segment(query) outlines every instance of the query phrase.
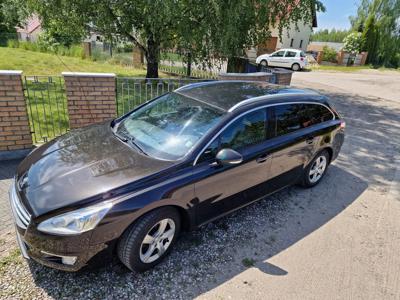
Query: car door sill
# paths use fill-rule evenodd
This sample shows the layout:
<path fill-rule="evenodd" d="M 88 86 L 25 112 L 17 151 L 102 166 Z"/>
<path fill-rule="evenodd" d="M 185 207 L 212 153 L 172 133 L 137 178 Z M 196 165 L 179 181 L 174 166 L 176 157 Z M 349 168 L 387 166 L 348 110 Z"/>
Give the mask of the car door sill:
<path fill-rule="evenodd" d="M 294 184 L 288 184 L 270 193 L 264 195 L 249 202 L 242 205 L 238 207 L 228 211 L 222 214 L 212 218 L 196 226 L 198 228 L 203 226 L 214 221 L 226 216 L 234 212 L 235 211 L 252 204 L 255 202 L 256 202 L 265 198 L 290 186 Z"/>

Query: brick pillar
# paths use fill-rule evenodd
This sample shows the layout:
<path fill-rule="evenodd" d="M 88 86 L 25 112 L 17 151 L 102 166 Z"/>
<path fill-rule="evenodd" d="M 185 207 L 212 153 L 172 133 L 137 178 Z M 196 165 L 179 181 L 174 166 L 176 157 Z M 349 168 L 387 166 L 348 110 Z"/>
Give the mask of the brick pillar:
<path fill-rule="evenodd" d="M 77 128 L 115 118 L 116 114 L 116 75 L 111 73 L 85 73 L 63 72 L 65 83 L 67 99 L 70 124 L 71 129 Z"/>
<path fill-rule="evenodd" d="M 21 76 L 22 71 L 14 71 L 0 70 L 0 160 L 14 159 L 23 157 L 30 152 L 33 146 L 25 100 Z"/>
<path fill-rule="evenodd" d="M 368 53 L 368 52 L 363 51 L 362 53 L 361 51 L 362 58 L 360 64 L 361 65 L 365 65 L 367 59 Z"/>
<path fill-rule="evenodd" d="M 322 62 L 323 58 L 323 51 L 319 51 L 317 55 L 316 63 L 317 62 L 319 64 Z"/>
<path fill-rule="evenodd" d="M 275 74 L 276 82 L 274 83 L 281 85 L 290 85 L 292 77 L 293 72 L 292 71 L 280 68 L 275 68 L 273 71 L 274 76 Z"/>

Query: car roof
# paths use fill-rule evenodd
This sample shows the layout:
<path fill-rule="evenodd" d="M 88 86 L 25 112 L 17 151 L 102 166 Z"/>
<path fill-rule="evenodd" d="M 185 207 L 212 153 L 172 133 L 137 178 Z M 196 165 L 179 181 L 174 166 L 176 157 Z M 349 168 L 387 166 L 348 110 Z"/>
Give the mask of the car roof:
<path fill-rule="evenodd" d="M 277 50 L 274 52 L 283 51 L 289 51 L 298 52 L 302 52 L 302 50 L 291 48 L 283 48 L 278 50 Z"/>
<path fill-rule="evenodd" d="M 266 82 L 246 81 L 208 81 L 186 85 L 174 91 L 174 92 L 210 105 L 224 111 L 231 111 L 240 106 L 250 103 L 255 103 L 259 100 L 265 100 L 263 102 L 270 100 L 276 102 L 278 96 L 281 100 L 286 95 L 318 95 L 317 93 L 311 90 L 294 88 L 293 87 L 271 84 Z"/>

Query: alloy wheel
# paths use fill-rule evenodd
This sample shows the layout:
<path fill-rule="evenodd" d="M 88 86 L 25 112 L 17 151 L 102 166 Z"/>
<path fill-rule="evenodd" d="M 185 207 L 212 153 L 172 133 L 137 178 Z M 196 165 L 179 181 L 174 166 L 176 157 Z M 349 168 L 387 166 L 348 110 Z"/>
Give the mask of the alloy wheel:
<path fill-rule="evenodd" d="M 175 223 L 172 219 L 168 218 L 160 221 L 153 226 L 146 235 L 143 240 L 140 249 L 140 260 L 144 263 L 149 263 L 153 262 L 162 256 L 170 246 L 175 234 Z"/>
<path fill-rule="evenodd" d="M 310 169 L 309 174 L 309 180 L 311 183 L 315 183 L 320 180 L 320 179 L 323 175 L 326 169 L 327 165 L 327 160 L 325 156 L 324 155 L 320 155 L 322 156 L 317 157 Z"/>

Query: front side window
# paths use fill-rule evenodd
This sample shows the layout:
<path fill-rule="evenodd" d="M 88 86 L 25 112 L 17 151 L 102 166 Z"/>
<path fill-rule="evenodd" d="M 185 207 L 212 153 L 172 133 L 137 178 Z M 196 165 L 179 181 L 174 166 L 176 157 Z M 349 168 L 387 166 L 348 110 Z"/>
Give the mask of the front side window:
<path fill-rule="evenodd" d="M 238 151 L 246 147 L 258 144 L 262 142 L 266 139 L 266 129 L 265 125 L 266 117 L 266 109 L 262 109 L 245 115 L 234 122 L 221 134 L 220 139 L 220 148 L 230 148 Z"/>
<path fill-rule="evenodd" d="M 279 51 L 274 53 L 273 52 L 272 57 L 283 57 L 285 53 L 285 51 Z"/>
<path fill-rule="evenodd" d="M 277 136 L 280 136 L 304 128 L 321 123 L 322 122 L 328 121 L 333 119 L 333 114 L 325 107 L 321 105 L 317 104 L 289 104 L 285 105 L 280 105 L 275 107 L 276 125 L 276 132 Z"/>
<path fill-rule="evenodd" d="M 218 123 L 224 112 L 206 104 L 176 93 L 169 93 L 144 106 L 133 112 L 125 119 L 121 123 L 117 124 L 116 133 L 129 139 L 147 154 L 160 159 L 175 160 L 181 158 L 191 151 L 205 134 Z"/>
<path fill-rule="evenodd" d="M 266 109 L 260 109 L 260 110 L 246 114 L 235 121 L 224 130 L 204 151 L 199 158 L 198 162 L 201 162 L 213 160 L 220 149 L 229 148 L 237 151 L 241 151 L 245 148 L 264 142 L 266 138 Z"/>

